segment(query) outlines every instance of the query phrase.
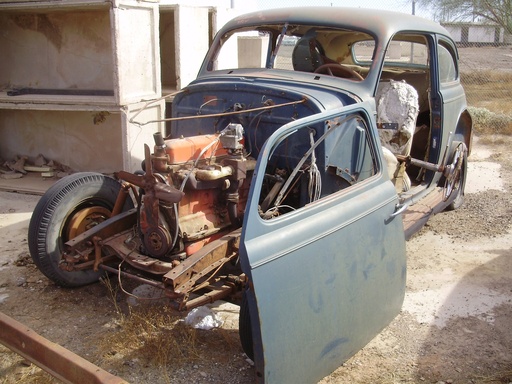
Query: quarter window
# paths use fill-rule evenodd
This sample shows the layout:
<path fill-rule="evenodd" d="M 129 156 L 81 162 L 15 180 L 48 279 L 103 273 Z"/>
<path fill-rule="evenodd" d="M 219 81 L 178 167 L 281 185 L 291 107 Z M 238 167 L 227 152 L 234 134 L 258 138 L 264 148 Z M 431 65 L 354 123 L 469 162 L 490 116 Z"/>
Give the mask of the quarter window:
<path fill-rule="evenodd" d="M 439 71 L 441 84 L 457 80 L 457 70 L 455 57 L 454 52 L 443 44 L 438 44 Z"/>

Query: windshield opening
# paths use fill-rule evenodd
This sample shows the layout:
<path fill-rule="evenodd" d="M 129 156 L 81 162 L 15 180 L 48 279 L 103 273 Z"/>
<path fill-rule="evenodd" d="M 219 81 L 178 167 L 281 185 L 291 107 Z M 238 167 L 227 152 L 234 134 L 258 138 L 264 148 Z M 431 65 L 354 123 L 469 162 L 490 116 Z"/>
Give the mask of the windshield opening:
<path fill-rule="evenodd" d="M 251 29 L 246 28 L 232 31 L 224 36 L 213 63 L 208 67 L 212 70 L 263 69 L 273 69 L 325 74 L 333 76 L 361 80 L 367 75 L 371 62 L 367 60 L 357 62 L 352 53 L 352 46 L 361 41 L 368 42 L 374 42 L 373 37 L 369 34 L 354 30 L 319 27 L 308 25 L 295 25 L 282 24 L 255 27 Z M 374 49 L 374 43 L 368 46 Z M 369 52 L 369 56 L 373 57 L 373 52 Z"/>

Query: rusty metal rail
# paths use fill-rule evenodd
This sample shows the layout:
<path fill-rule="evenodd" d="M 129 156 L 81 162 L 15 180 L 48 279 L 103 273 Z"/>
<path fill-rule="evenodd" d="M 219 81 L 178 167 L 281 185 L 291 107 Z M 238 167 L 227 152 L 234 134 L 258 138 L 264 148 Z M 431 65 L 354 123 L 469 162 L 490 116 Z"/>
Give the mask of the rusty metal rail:
<path fill-rule="evenodd" d="M 129 384 L 125 380 L 113 375 L 63 347 L 48 340 L 38 334 L 30 328 L 0 312 L 0 343 L 17 353 L 38 366 L 50 374 L 63 382 L 72 384 L 80 383 Z"/>

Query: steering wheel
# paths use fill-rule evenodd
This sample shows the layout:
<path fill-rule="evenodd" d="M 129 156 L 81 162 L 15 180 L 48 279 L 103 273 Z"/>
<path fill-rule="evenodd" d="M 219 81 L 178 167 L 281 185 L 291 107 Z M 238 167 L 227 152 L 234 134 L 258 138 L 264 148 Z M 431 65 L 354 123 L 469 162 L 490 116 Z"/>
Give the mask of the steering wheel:
<path fill-rule="evenodd" d="M 348 67 L 338 63 L 329 63 L 319 66 L 313 73 L 325 73 L 329 75 L 334 76 L 352 79 L 363 80 L 363 78 L 360 74 Z"/>

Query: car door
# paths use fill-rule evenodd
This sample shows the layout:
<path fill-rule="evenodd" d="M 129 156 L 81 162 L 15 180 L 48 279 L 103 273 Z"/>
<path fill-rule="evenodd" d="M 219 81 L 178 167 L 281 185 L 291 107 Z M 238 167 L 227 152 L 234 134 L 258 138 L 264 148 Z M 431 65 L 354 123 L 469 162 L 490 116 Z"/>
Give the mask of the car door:
<path fill-rule="evenodd" d="M 397 315 L 403 302 L 406 275 L 405 244 L 402 221 L 397 208 L 398 199 L 394 188 L 382 165 L 382 153 L 377 143 L 374 119 L 370 117 L 371 102 L 314 116 L 282 127 L 271 136 L 260 153 L 251 190 L 243 228 L 240 254 L 242 267 L 250 282 L 247 294 L 251 323 L 256 374 L 259 382 L 272 383 L 301 383 L 316 382 L 334 370 L 367 343 Z M 261 192 L 268 169 L 283 146 L 297 148 L 293 143 L 293 135 L 316 128 L 315 143 L 322 183 L 322 192 L 317 199 L 276 217 L 264 219 L 261 214 Z M 291 154 L 284 162 L 289 163 L 296 154 Z"/>

